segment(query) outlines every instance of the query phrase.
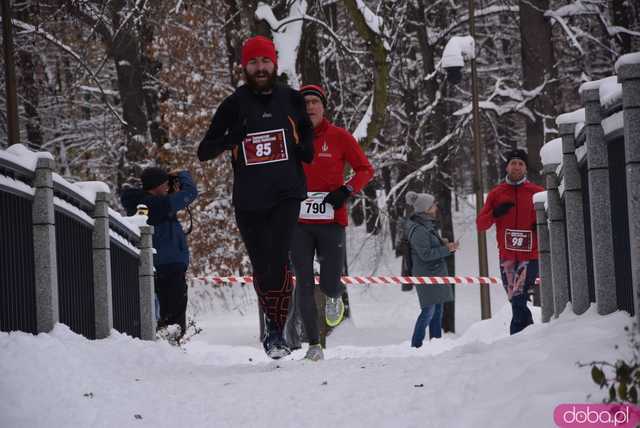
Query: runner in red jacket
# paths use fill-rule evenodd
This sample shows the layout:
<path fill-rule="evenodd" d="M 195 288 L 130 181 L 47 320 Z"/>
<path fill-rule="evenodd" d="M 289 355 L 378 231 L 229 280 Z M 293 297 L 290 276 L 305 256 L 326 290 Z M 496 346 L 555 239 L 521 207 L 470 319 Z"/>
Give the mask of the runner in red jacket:
<path fill-rule="evenodd" d="M 526 176 L 527 170 L 527 153 L 523 150 L 517 149 L 507 153 L 506 176 L 505 181 L 491 190 L 483 207 L 476 220 L 477 227 L 481 231 L 488 230 L 495 222 L 497 230 L 496 236 L 499 252 L 502 281 L 512 306 L 513 315 L 509 333 L 515 334 L 533 323 L 532 316 L 527 306 L 527 293 L 529 288 L 533 286 L 538 275 L 538 259 L 535 210 L 532 199 L 534 194 L 544 190 L 542 187 L 528 181 Z"/>
<path fill-rule="evenodd" d="M 371 179 L 374 173 L 373 168 L 355 139 L 347 130 L 337 127 L 323 117 L 327 99 L 321 87 L 313 85 L 301 87 L 300 92 L 304 96 L 307 112 L 314 126 L 314 143 L 315 155 L 312 163 L 303 165 L 307 181 L 308 199 L 302 202 L 298 224 L 294 232 L 291 250 L 291 257 L 296 275 L 297 300 L 309 342 L 309 349 L 305 358 L 312 360 L 322 359 L 323 355 L 319 340 L 319 330 L 317 322 L 317 311 L 314 296 L 314 257 L 317 253 L 320 264 L 320 287 L 327 296 L 326 319 L 329 326 L 335 326 L 342 320 L 344 313 L 344 306 L 341 298 L 344 288 L 340 281 L 346 253 L 345 244 L 345 228 L 347 224 L 347 210 L 344 204 L 350 195 L 361 190 Z M 345 184 L 344 177 L 346 163 L 352 168 L 356 174 Z"/>

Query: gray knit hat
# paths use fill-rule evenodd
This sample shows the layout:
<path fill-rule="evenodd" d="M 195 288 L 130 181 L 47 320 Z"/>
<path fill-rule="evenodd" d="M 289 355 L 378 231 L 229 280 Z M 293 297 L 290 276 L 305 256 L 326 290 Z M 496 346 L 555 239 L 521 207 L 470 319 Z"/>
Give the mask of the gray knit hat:
<path fill-rule="evenodd" d="M 407 192 L 405 197 L 407 204 L 412 205 L 416 213 L 423 212 L 432 207 L 435 202 L 435 198 L 433 195 L 426 193 L 418 193 L 411 191 Z"/>

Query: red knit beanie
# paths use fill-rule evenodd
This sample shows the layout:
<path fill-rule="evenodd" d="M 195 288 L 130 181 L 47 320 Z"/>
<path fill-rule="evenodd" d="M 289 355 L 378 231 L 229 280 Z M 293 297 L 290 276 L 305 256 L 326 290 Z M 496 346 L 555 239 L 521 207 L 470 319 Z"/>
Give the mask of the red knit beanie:
<path fill-rule="evenodd" d="M 246 67 L 247 63 L 252 59 L 261 56 L 271 59 L 272 62 L 277 65 L 277 56 L 274 43 L 269 39 L 263 36 L 256 36 L 246 40 L 242 47 L 241 60 L 242 67 Z"/>
<path fill-rule="evenodd" d="M 323 90 L 320 86 L 316 85 L 305 85 L 299 90 L 303 97 L 308 95 L 317 96 L 321 100 L 324 107 L 326 108 L 327 102 L 325 94 Z"/>

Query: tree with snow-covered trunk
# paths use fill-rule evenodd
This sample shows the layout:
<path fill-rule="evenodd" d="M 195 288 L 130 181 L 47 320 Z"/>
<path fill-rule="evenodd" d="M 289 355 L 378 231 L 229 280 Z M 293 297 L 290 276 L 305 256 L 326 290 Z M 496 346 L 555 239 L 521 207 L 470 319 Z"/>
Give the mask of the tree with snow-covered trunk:
<path fill-rule="evenodd" d="M 545 142 L 551 139 L 557 133 L 553 131 L 554 125 L 553 120 L 557 113 L 554 107 L 554 94 L 556 70 L 551 35 L 551 25 L 548 18 L 543 14 L 549 7 L 549 0 L 539 0 L 535 2 L 527 0 L 520 0 L 519 5 L 520 31 L 521 35 L 522 65 L 523 87 L 524 91 L 539 91 L 538 96 L 529 104 L 535 115 L 533 120 L 526 120 L 526 146 L 529 158 L 528 176 L 533 182 L 541 183 L 542 179 L 540 175 L 542 168 L 539 152 Z"/>

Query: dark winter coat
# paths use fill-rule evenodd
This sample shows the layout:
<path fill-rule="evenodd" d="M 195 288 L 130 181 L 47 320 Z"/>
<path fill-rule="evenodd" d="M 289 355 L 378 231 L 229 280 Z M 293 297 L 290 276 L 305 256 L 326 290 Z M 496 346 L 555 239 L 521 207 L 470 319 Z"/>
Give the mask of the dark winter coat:
<path fill-rule="evenodd" d="M 185 271 L 189 264 L 189 250 L 184 232 L 176 216 L 178 211 L 186 208 L 197 196 L 197 189 L 189 173 L 184 170 L 177 174 L 182 190 L 163 196 L 154 196 L 141 189 L 126 189 L 122 192 L 121 201 L 128 215 L 136 214 L 137 205 L 142 204 L 147 206 L 149 211 L 147 224 L 154 226 L 153 245 L 156 251 L 154 255 L 154 267 L 160 271 L 164 269 L 176 270 L 176 267 Z"/>
<path fill-rule="evenodd" d="M 288 87 L 275 85 L 271 94 L 257 94 L 252 92 L 247 85 L 243 85 L 223 101 L 214 116 L 207 132 L 198 148 L 198 158 L 203 161 L 214 158 L 226 150 L 231 149 L 234 174 L 233 203 L 237 210 L 268 210 L 283 200 L 290 199 L 303 200 L 307 198 L 306 180 L 301 162 L 311 162 L 313 158 L 313 127 L 307 114 L 303 98 L 299 92 Z M 256 164 L 248 164 L 243 146 L 244 137 L 248 134 L 266 131 L 284 131 L 287 160 L 281 160 Z"/>
<path fill-rule="evenodd" d="M 448 248 L 438 234 L 438 225 L 436 221 L 424 213 L 413 214 L 405 223 L 405 230 L 411 247 L 412 271 L 412 276 L 448 276 L 446 257 L 451 256 Z M 437 285 L 420 285 L 416 286 L 421 308 L 431 304 L 443 303 L 454 299 L 453 292 L 450 285 L 439 284 Z"/>

